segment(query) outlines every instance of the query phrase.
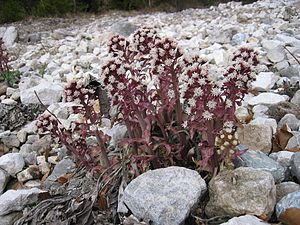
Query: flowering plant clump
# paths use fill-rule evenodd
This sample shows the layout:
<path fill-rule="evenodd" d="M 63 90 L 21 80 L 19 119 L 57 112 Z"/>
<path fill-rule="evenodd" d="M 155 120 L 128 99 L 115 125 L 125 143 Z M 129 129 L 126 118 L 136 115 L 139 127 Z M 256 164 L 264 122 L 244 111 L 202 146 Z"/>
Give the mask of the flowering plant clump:
<path fill-rule="evenodd" d="M 63 97 L 66 102 L 74 102 L 76 105 L 72 107 L 72 111 L 76 114 L 81 115 L 78 121 L 72 123 L 71 130 L 66 129 L 59 120 L 54 115 L 49 112 L 47 112 L 39 116 L 36 125 L 38 134 L 45 134 L 50 133 L 52 137 L 55 141 L 64 145 L 78 158 L 83 165 L 89 169 L 98 170 L 102 168 L 108 168 L 110 164 L 107 153 L 107 144 L 110 138 L 97 128 L 101 125 L 101 115 L 98 101 L 92 91 L 87 89 L 83 83 L 79 81 L 71 81 L 65 88 Z M 95 137 L 97 141 L 96 145 L 89 145 L 86 138 Z"/>
<path fill-rule="evenodd" d="M 183 50 L 178 46 L 176 42 L 168 38 L 160 38 L 154 29 L 148 28 L 142 28 L 135 32 L 132 42 L 119 35 L 113 36 L 109 43 L 109 51 L 112 57 L 103 67 L 100 76 L 101 83 L 112 99 L 112 104 L 118 108 L 119 115 L 118 120 L 126 124 L 128 131 L 128 138 L 122 143 L 132 148 L 130 159 L 133 173 L 139 173 L 150 167 L 155 168 L 173 165 L 186 165 L 192 158 L 202 169 L 212 172 L 217 170 L 221 164 L 230 165 L 232 159 L 238 154 L 234 149 L 238 143 L 234 133 L 236 121 L 234 114 L 236 106 L 240 104 L 244 96 L 248 92 L 251 82 L 255 79 L 255 75 L 252 71 L 254 66 L 258 64 L 257 55 L 252 49 L 242 48 L 234 54 L 231 65 L 223 75 L 223 79 L 219 80 L 209 72 L 209 63 L 197 56 L 185 55 Z"/>

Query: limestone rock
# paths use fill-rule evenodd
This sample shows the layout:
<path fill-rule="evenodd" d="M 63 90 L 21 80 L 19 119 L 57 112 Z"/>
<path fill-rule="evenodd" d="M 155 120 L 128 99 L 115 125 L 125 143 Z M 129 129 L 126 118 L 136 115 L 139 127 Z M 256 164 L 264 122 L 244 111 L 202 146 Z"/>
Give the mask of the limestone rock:
<path fill-rule="evenodd" d="M 294 114 L 287 114 L 279 121 L 278 126 L 280 127 L 285 126 L 283 125 L 287 124 L 291 130 L 298 131 L 300 126 L 300 120 L 298 119 L 297 118 Z"/>
<path fill-rule="evenodd" d="M 264 214 L 271 217 L 276 201 L 276 189 L 273 177 L 269 172 L 262 171 L 257 169 L 241 167 L 231 171 L 226 171 L 222 172 L 212 179 L 209 184 L 209 189 L 210 199 L 205 209 L 205 211 L 208 217 L 221 216 L 229 215 L 233 217 L 246 214 L 255 215 L 260 215 Z"/>
<path fill-rule="evenodd" d="M 32 204 L 38 201 L 38 194 L 43 192 L 42 190 L 35 188 L 31 188 L 33 189 L 10 190 L 6 191 L 5 193 L 0 196 L 0 216 L 3 216 L 15 211 L 19 211 L 23 209 L 26 205 Z"/>
<path fill-rule="evenodd" d="M 205 182 L 197 172 L 192 170 L 181 167 L 168 167 L 147 172 L 137 177 L 125 188 L 122 200 L 135 216 L 145 221 L 150 220 L 156 225 L 163 224 L 170 224 L 174 225 L 183 223 L 185 219 L 206 190 L 206 186 Z"/>
<path fill-rule="evenodd" d="M 0 141 L 5 145 L 8 147 L 19 147 L 20 143 L 19 139 L 18 139 L 16 134 L 9 131 L 4 131 L 6 132 L 0 133 Z"/>
<path fill-rule="evenodd" d="M 300 152 L 296 152 L 293 156 L 291 160 L 291 172 L 293 176 L 297 178 L 298 182 L 300 182 Z"/>
<path fill-rule="evenodd" d="M 3 36 L 3 40 L 4 44 L 6 47 L 7 48 L 11 48 L 14 43 L 16 39 L 18 34 L 17 35 L 17 31 L 15 27 L 13 26 L 11 26 L 7 28 Z"/>
<path fill-rule="evenodd" d="M 279 164 L 279 163 L 272 159 L 262 152 L 260 151 L 248 150 L 239 157 L 236 160 L 235 164 L 238 166 L 255 168 L 256 169 L 260 169 L 267 172 L 271 173 L 273 176 L 275 183 L 279 183 L 284 180 L 285 174 L 285 168 Z"/>
<path fill-rule="evenodd" d="M 61 176 L 65 175 L 65 174 L 73 172 L 76 167 L 75 163 L 70 159 L 66 158 L 62 160 L 61 160 L 54 168 L 50 176 L 45 180 L 44 185 L 45 188 L 49 188 L 53 185 L 54 185 L 58 177 L 59 178 Z"/>
<path fill-rule="evenodd" d="M 292 99 L 291 98 L 291 103 L 295 104 L 299 106 L 300 106 L 300 90 L 298 90 L 294 95 Z"/>
<path fill-rule="evenodd" d="M 279 217 L 279 216 L 289 208 L 299 208 L 300 210 L 300 191 L 297 191 L 290 193 L 281 199 L 276 205 L 276 213 L 278 219 Z"/>
<path fill-rule="evenodd" d="M 294 155 L 294 152 L 286 151 L 278 151 L 280 152 L 275 152 L 270 154 L 269 157 L 273 159 L 278 162 L 278 163 L 284 167 L 290 167 L 291 163 L 292 156 Z"/>
<path fill-rule="evenodd" d="M 9 174 L 5 171 L 2 169 L 0 169 L 0 195 L 2 194 L 5 188 L 7 183 L 9 180 Z"/>
<path fill-rule="evenodd" d="M 19 84 L 21 101 L 24 104 L 35 104 L 39 103 L 38 99 L 35 94 L 34 92 L 35 90 L 37 94 L 41 100 L 44 105 L 50 105 L 56 102 L 59 102 L 62 96 L 63 91 L 64 89 L 62 85 L 60 84 L 55 83 L 42 79 L 43 80 L 36 81 L 34 82 L 38 82 L 37 85 L 31 87 L 27 85 Z"/>
<path fill-rule="evenodd" d="M 267 223 L 252 215 L 244 215 L 246 216 L 235 217 L 231 219 L 227 222 L 225 223 L 220 224 L 222 225 L 267 225 L 270 223 Z"/>
<path fill-rule="evenodd" d="M 238 129 L 238 136 L 240 143 L 247 146 L 251 149 L 258 150 L 260 150 L 267 153 L 271 151 L 272 145 L 272 134 L 273 132 L 271 126 L 267 125 L 260 125 L 244 124 L 242 129 Z"/>
<path fill-rule="evenodd" d="M 253 82 L 252 83 L 252 87 L 257 90 L 260 91 L 268 91 L 273 88 L 273 87 L 278 79 L 278 77 L 272 72 L 261 72 L 256 76 L 256 80 Z"/>
<path fill-rule="evenodd" d="M 260 117 L 256 117 L 256 118 L 252 120 L 249 124 L 254 125 L 263 125 L 270 126 L 272 129 L 273 134 L 275 134 L 277 130 L 277 124 L 276 120 L 272 118 Z"/>
<path fill-rule="evenodd" d="M 288 141 L 286 148 L 287 149 L 289 150 L 295 148 L 300 148 L 300 132 L 293 132 L 294 137 L 293 135 Z"/>
<path fill-rule="evenodd" d="M 18 173 L 17 176 L 18 181 L 23 182 L 30 180 L 32 180 L 40 177 L 40 174 L 39 167 L 35 165 L 32 165 L 30 166 L 24 170 Z"/>
<path fill-rule="evenodd" d="M 266 49 L 267 53 L 267 56 L 269 60 L 275 63 L 277 63 L 285 59 L 286 56 L 285 51 L 283 47 L 283 45 L 280 41 L 274 40 L 265 40 L 262 42 L 262 46 Z"/>
<path fill-rule="evenodd" d="M 282 182 L 284 183 L 277 184 L 276 187 L 276 201 L 278 202 L 284 197 L 290 193 L 297 191 L 300 191 L 300 185 L 294 182 Z"/>
<path fill-rule="evenodd" d="M 1 168 L 8 172 L 11 176 L 15 176 L 16 173 L 20 172 L 23 168 L 25 164 L 24 160 L 21 154 L 17 153 L 8 153 L 0 157 L 0 168 Z"/>
<path fill-rule="evenodd" d="M 252 98 L 248 101 L 248 104 L 253 106 L 256 105 L 260 104 L 271 105 L 277 104 L 281 102 L 287 101 L 288 100 L 288 96 L 280 95 L 281 94 L 270 93 L 266 92 L 268 93 L 262 93 L 257 96 L 256 96 Z"/>

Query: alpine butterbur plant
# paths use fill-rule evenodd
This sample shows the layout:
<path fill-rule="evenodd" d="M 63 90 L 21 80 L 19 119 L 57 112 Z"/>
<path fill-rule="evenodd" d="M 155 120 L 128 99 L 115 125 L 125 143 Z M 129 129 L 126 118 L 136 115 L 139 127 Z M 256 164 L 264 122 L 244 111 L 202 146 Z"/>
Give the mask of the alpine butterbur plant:
<path fill-rule="evenodd" d="M 161 38 L 154 29 L 145 27 L 136 31 L 130 41 L 119 35 L 113 36 L 108 44 L 110 57 L 101 69 L 100 80 L 108 95 L 112 100 L 112 105 L 117 108 L 117 122 L 125 124 L 127 128 L 127 137 L 119 144 L 123 152 L 121 157 L 109 157 L 107 146 L 110 139 L 99 130 L 101 122 L 101 114 L 95 105 L 98 100 L 93 92 L 89 90 L 80 81 L 73 81 L 66 86 L 64 94 L 65 101 L 74 103 L 73 112 L 81 115 L 81 120 L 73 123 L 72 129 L 68 130 L 61 125 L 58 119 L 51 114 L 45 114 L 40 116 L 37 126 L 39 133 L 49 133 L 61 143 L 65 145 L 79 160 L 86 168 L 100 170 L 124 162 L 134 177 L 149 169 L 178 165 L 190 167 L 194 163 L 202 170 L 212 173 L 216 173 L 224 167 L 232 167 L 232 160 L 241 153 L 236 149 L 238 142 L 236 132 L 236 119 L 234 114 L 237 105 L 240 105 L 252 82 L 256 78 L 252 68 L 258 64 L 257 55 L 252 49 L 242 48 L 235 52 L 231 64 L 223 75 L 219 78 L 210 72 L 210 63 L 197 56 L 191 56 L 183 51 L 174 40 L 167 38 Z M 97 145 L 90 146 L 87 142 L 87 137 L 96 137 Z"/>
<path fill-rule="evenodd" d="M 143 172 L 147 168 L 155 168 L 173 165 L 187 165 L 191 159 L 199 165 L 201 169 L 211 172 L 216 172 L 222 165 L 231 166 L 231 160 L 239 154 L 236 148 L 238 141 L 235 134 L 236 120 L 234 113 L 237 105 L 241 103 L 255 77 L 252 68 L 258 64 L 257 55 L 252 49 L 242 48 L 234 54 L 231 65 L 227 68 L 222 80 L 216 78 L 209 70 L 209 63 L 197 56 L 186 55 L 176 42 L 168 38 L 160 38 L 155 30 L 147 27 L 137 30 L 133 37 L 133 42 L 119 35 L 113 36 L 108 44 L 111 57 L 103 67 L 100 76 L 101 83 L 112 99 L 112 104 L 118 108 L 119 115 L 118 119 L 128 127 L 128 138 L 121 143 L 131 149 L 131 162 L 133 173 Z"/>
<path fill-rule="evenodd" d="M 112 164 L 108 157 L 107 144 L 110 138 L 98 129 L 101 124 L 101 114 L 98 99 L 96 99 L 93 91 L 86 88 L 83 82 L 79 81 L 70 81 L 65 88 L 63 97 L 66 102 L 72 102 L 75 104 L 72 108 L 72 112 L 79 115 L 79 119 L 71 123 L 71 129 L 67 129 L 59 120 L 55 115 L 47 111 L 43 114 L 39 116 L 36 124 L 37 132 L 42 135 L 45 134 L 51 134 L 52 138 L 58 143 L 65 145 L 66 147 L 80 162 L 84 166 L 88 169 L 96 171 L 102 170 L 109 167 Z M 89 144 L 87 139 L 93 137 L 97 140 L 97 145 Z"/>

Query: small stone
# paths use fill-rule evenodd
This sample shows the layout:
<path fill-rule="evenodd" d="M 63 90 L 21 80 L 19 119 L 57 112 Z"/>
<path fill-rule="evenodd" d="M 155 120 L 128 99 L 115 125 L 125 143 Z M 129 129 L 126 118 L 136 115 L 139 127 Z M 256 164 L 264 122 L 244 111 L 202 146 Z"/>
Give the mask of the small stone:
<path fill-rule="evenodd" d="M 5 188 L 8 181 L 9 181 L 9 177 L 10 177 L 8 173 L 2 169 L 0 169 L 0 195 L 2 194 Z"/>
<path fill-rule="evenodd" d="M 284 197 L 277 203 L 276 208 L 276 212 L 277 218 L 279 218 L 281 214 L 287 210 L 287 209 L 292 208 L 296 208 L 300 209 L 300 191 L 296 191 L 291 193 L 290 193 Z"/>
<path fill-rule="evenodd" d="M 10 105 L 17 105 L 17 102 L 12 99 L 4 99 L 0 102 L 3 104 Z"/>
<path fill-rule="evenodd" d="M 267 91 L 271 90 L 274 86 L 277 80 L 278 80 L 278 76 L 277 76 L 272 72 L 261 72 L 256 76 L 256 80 L 252 82 L 252 87 L 257 90 L 260 91 Z"/>
<path fill-rule="evenodd" d="M 260 117 L 268 117 L 267 114 L 267 113 L 269 109 L 267 106 L 263 105 L 256 105 L 252 108 L 253 116 L 254 119 Z"/>
<path fill-rule="evenodd" d="M 263 221 L 255 216 L 251 215 L 244 215 L 246 216 L 235 217 L 231 219 L 227 222 L 225 223 L 220 224 L 222 225 L 266 225 L 270 224 Z"/>
<path fill-rule="evenodd" d="M 270 217 L 273 211 L 276 201 L 276 187 L 272 175 L 268 172 L 252 168 L 241 167 L 234 170 L 230 170 L 219 173 L 216 177 L 212 178 L 209 184 L 209 192 L 210 198 L 205 210 L 206 215 L 210 218 L 216 216 L 229 216 L 233 217 L 247 214 L 260 215 L 264 214 Z"/>
<path fill-rule="evenodd" d="M 279 163 L 272 159 L 262 152 L 260 151 L 248 150 L 236 159 L 235 164 L 238 167 L 249 167 L 262 170 L 270 173 L 274 176 L 275 183 L 279 183 L 284 180 L 285 176 L 285 168 L 279 164 Z"/>
<path fill-rule="evenodd" d="M 244 33 L 238 33 L 232 36 L 232 38 L 231 43 L 234 45 L 240 45 L 246 42 L 246 41 L 248 37 L 248 35 Z"/>
<path fill-rule="evenodd" d="M 288 100 L 288 96 L 280 95 L 281 94 L 270 93 L 266 92 L 268 93 L 262 93 L 257 96 L 251 98 L 248 102 L 248 104 L 253 106 L 256 105 L 262 104 L 269 105 L 274 105 Z"/>
<path fill-rule="evenodd" d="M 44 183 L 44 187 L 46 188 L 50 188 L 57 180 L 57 178 L 58 178 L 68 173 L 69 173 L 73 172 L 76 167 L 76 164 L 70 159 L 66 158 L 62 160 L 54 167 L 54 168 L 50 176 L 48 176 Z"/>
<path fill-rule="evenodd" d="M 268 112 L 267 112 L 269 116 L 279 121 L 285 116 L 283 115 L 290 114 L 294 114 L 299 120 L 300 118 L 300 107 L 289 102 L 281 102 L 281 103 L 270 106 Z"/>
<path fill-rule="evenodd" d="M 3 216 L 15 211 L 20 211 L 27 205 L 35 203 L 39 200 L 38 197 L 39 193 L 42 193 L 43 191 L 37 188 L 33 188 L 31 189 L 11 190 L 6 191 L 5 193 L 0 196 L 0 216 Z"/>
<path fill-rule="evenodd" d="M 291 103 L 295 104 L 296 105 L 300 106 L 300 90 L 298 90 L 294 95 L 292 99 L 291 98 Z"/>
<path fill-rule="evenodd" d="M 242 128 L 238 128 L 238 138 L 240 143 L 247 146 L 251 149 L 256 150 L 260 150 L 264 152 L 268 153 L 271 151 L 272 147 L 272 138 L 273 134 L 272 127 L 268 125 L 258 125 L 246 124 L 242 126 L 244 127 Z"/>
<path fill-rule="evenodd" d="M 37 159 L 37 163 L 39 167 L 40 172 L 44 175 L 45 174 L 49 172 L 50 172 L 51 165 L 49 164 L 51 163 L 46 162 L 46 160 L 45 156 L 38 156 Z"/>
<path fill-rule="evenodd" d="M 300 191 L 300 185 L 294 182 L 282 182 L 284 183 L 277 184 L 276 187 L 276 202 L 278 202 L 284 197 L 290 193 L 297 191 Z"/>
<path fill-rule="evenodd" d="M 250 118 L 250 114 L 247 108 L 242 106 L 239 106 L 236 108 L 235 115 L 239 121 L 244 123 L 245 122 Z"/>
<path fill-rule="evenodd" d="M 29 166 L 27 169 L 26 169 L 22 171 L 17 174 L 17 178 L 19 182 L 24 182 L 29 180 L 36 179 L 40 177 L 40 174 L 39 167 L 34 165 Z"/>
<path fill-rule="evenodd" d="M 32 77 L 33 78 L 22 78 L 22 79 L 19 84 L 21 102 L 24 104 L 38 104 L 39 102 L 38 98 L 36 97 L 35 92 L 36 92 L 39 97 L 41 101 L 44 105 L 50 105 L 56 102 L 59 102 L 62 96 L 63 91 L 64 89 L 62 85 L 60 84 L 51 82 L 44 79 Z"/>
<path fill-rule="evenodd" d="M 25 143 L 27 138 L 27 132 L 26 131 L 22 129 L 23 130 L 18 131 L 17 136 L 19 140 L 21 143 Z"/>
<path fill-rule="evenodd" d="M 278 163 L 284 167 L 290 167 L 291 163 L 291 159 L 294 154 L 294 152 L 286 151 L 278 151 L 280 152 L 275 152 L 270 154 L 269 157 L 273 159 L 278 162 Z"/>
<path fill-rule="evenodd" d="M 16 134 L 9 131 L 4 131 L 6 132 L 0 133 L 0 139 L 3 144 L 10 148 L 15 147 L 19 147 L 20 145 L 20 141 L 18 139 Z"/>
<path fill-rule="evenodd" d="M 12 212 L 12 213 L 2 216 L 0 216 L 1 225 L 13 225 L 15 221 L 16 221 L 20 218 L 21 218 L 23 214 L 21 213 L 23 212 Z"/>
<path fill-rule="evenodd" d="M 125 21 L 120 21 L 122 22 L 118 22 L 112 25 L 111 30 L 112 31 L 115 33 L 125 36 L 129 36 L 131 34 L 136 30 L 137 30 L 138 27 L 135 25 L 129 22 Z"/>
<path fill-rule="evenodd" d="M 274 40 L 265 40 L 261 42 L 264 49 L 265 48 L 267 52 L 267 56 L 269 60 L 275 63 L 277 63 L 284 60 L 286 56 L 285 51 L 283 47 L 283 45 L 280 41 Z"/>
<path fill-rule="evenodd" d="M 254 125 L 263 125 L 270 126 L 272 129 L 274 135 L 277 131 L 277 123 L 275 119 L 271 118 L 262 117 L 258 117 L 256 118 L 249 123 L 249 124 Z"/>
<path fill-rule="evenodd" d="M 52 156 L 48 157 L 48 162 L 54 165 L 58 164 L 59 160 L 60 161 L 58 156 Z"/>
<path fill-rule="evenodd" d="M 279 121 L 278 126 L 281 127 L 285 125 L 288 125 L 291 130 L 298 131 L 300 126 L 300 120 L 298 119 L 297 118 L 294 114 L 287 114 Z"/>
<path fill-rule="evenodd" d="M 289 149 L 300 148 L 300 132 L 293 132 L 293 135 L 295 136 L 293 136 L 289 139 L 287 144 L 286 149 L 291 150 Z"/>
<path fill-rule="evenodd" d="M 25 187 L 32 188 L 40 188 L 41 186 L 41 181 L 39 180 L 30 180 L 25 183 L 24 184 Z"/>
<path fill-rule="evenodd" d="M 6 30 L 3 36 L 3 41 L 6 48 L 11 48 L 14 43 L 16 39 L 18 34 L 17 35 L 17 31 L 15 27 L 13 26 L 9 26 Z"/>
<path fill-rule="evenodd" d="M 37 141 L 39 140 L 39 136 L 34 134 L 30 134 L 32 135 L 28 135 L 27 141 L 26 144 L 32 144 Z M 28 131 L 27 129 L 26 131 Z"/>
<path fill-rule="evenodd" d="M 21 171 L 25 165 L 24 159 L 20 153 L 8 153 L 0 157 L 0 168 L 4 169 L 7 172 L 12 176 L 13 176 L 17 175 L 15 174 Z"/>
<path fill-rule="evenodd" d="M 152 221 L 154 225 L 165 224 L 171 224 L 178 225 L 182 223 L 189 214 L 191 209 L 196 205 L 200 198 L 206 192 L 206 183 L 196 171 L 180 167 L 176 167 L 172 166 L 172 167 L 165 168 L 148 171 L 139 176 L 129 183 L 129 185 L 125 188 L 122 200 L 135 216 L 145 221 L 150 220 Z"/>
<path fill-rule="evenodd" d="M 300 152 L 296 152 L 292 157 L 291 162 L 291 172 L 294 177 L 298 180 L 299 183 L 300 181 Z"/>
<path fill-rule="evenodd" d="M 8 86 L 6 82 L 0 82 L 0 96 L 4 95 L 7 91 Z"/>

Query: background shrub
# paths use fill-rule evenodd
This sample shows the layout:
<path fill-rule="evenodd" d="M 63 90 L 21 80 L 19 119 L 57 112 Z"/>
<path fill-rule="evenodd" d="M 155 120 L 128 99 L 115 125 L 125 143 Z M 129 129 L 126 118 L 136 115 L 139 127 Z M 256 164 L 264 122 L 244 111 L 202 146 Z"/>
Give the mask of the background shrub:
<path fill-rule="evenodd" d="M 17 0 L 7 0 L 9 1 L 0 0 L 0 23 L 12 22 L 16 21 L 21 20 L 26 17 L 26 12 L 23 6 L 22 5 L 21 1 Z"/>
<path fill-rule="evenodd" d="M 200 7 L 214 5 L 224 2 L 228 2 L 231 0 L 25 0 L 27 1 L 19 0 L 0 0 L 0 23 L 4 23 L 18 21 L 30 16 L 46 17 L 49 16 L 62 16 L 68 13 L 89 12 L 96 13 L 114 9 L 121 10 L 130 10 L 151 9 L 158 10 L 177 11 L 192 7 Z M 250 3 L 256 0 L 241 0 L 245 3 Z"/>

